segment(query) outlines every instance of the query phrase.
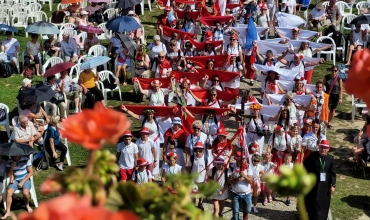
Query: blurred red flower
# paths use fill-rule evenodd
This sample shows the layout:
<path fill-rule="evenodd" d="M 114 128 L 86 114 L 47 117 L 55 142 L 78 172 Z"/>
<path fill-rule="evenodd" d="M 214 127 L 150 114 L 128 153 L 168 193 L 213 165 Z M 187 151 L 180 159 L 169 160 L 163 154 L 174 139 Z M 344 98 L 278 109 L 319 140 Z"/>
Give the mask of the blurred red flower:
<path fill-rule="evenodd" d="M 85 109 L 82 113 L 76 114 L 70 117 L 63 122 L 61 131 L 61 135 L 66 138 L 70 141 L 76 143 L 81 144 L 87 149 L 92 150 L 96 150 L 101 148 L 103 144 L 108 143 L 116 143 L 125 130 L 127 130 L 130 125 L 130 123 L 126 116 L 126 115 L 112 109 L 107 109 L 102 103 L 98 102 L 95 105 L 94 109 Z"/>
<path fill-rule="evenodd" d="M 69 193 L 42 203 L 40 205 L 33 213 L 21 213 L 18 218 L 20 220 L 93 220 L 97 219 L 112 220 L 140 220 L 134 213 L 127 211 L 112 212 L 101 207 L 91 207 L 91 199 L 87 196 L 80 198 L 77 194 Z"/>
<path fill-rule="evenodd" d="M 40 188 L 41 193 L 45 195 L 55 192 L 59 191 L 59 193 L 62 189 L 62 188 L 61 184 L 56 181 L 51 179 L 47 179 L 47 180 L 43 182 Z"/>

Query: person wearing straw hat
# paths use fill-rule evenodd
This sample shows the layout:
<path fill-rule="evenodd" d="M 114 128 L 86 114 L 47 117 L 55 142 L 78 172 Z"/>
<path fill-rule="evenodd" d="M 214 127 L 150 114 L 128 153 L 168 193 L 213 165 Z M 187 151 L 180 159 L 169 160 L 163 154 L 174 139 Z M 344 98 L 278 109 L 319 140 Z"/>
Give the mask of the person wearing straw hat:
<path fill-rule="evenodd" d="M 137 161 L 137 165 L 138 169 L 137 169 L 133 172 L 132 179 L 135 182 L 139 185 L 150 182 L 152 182 L 153 176 L 151 172 L 147 168 L 147 166 L 150 164 L 143 158 L 139 158 Z"/>
<path fill-rule="evenodd" d="M 262 110 L 262 105 L 258 103 L 254 103 L 250 105 L 251 115 L 255 116 L 255 118 L 251 118 L 247 125 L 246 126 L 246 139 L 246 146 L 248 146 L 252 143 L 257 143 L 259 147 L 259 152 L 258 152 L 261 156 L 265 138 L 263 137 L 265 136 L 260 136 L 257 131 L 265 131 L 268 129 L 267 128 L 264 124 L 262 116 L 260 113 L 261 108 Z"/>
<path fill-rule="evenodd" d="M 195 143 L 193 147 L 194 151 L 194 155 L 192 155 L 188 161 L 187 166 L 187 167 L 189 174 L 195 173 L 199 173 L 197 178 L 193 180 L 196 185 L 198 186 L 205 183 L 207 179 L 207 174 L 209 171 L 209 166 L 207 166 L 208 162 L 208 158 L 206 154 L 204 154 L 204 146 L 203 142 L 199 141 Z M 198 207 L 199 208 L 203 210 L 204 210 L 203 203 L 202 205 L 203 201 L 204 198 L 199 198 Z M 193 203 L 196 204 L 196 199 L 193 199 Z"/>
<path fill-rule="evenodd" d="M 223 217 L 222 212 L 225 206 L 225 201 L 228 197 L 229 193 L 228 192 L 228 186 L 227 182 L 230 173 L 226 167 L 224 166 L 226 162 L 224 159 L 224 157 L 220 156 L 214 161 L 215 167 L 212 168 L 210 173 L 212 174 L 208 178 L 213 180 L 219 184 L 219 188 L 215 194 L 212 198 L 214 209 L 213 213 L 215 217 Z"/>
<path fill-rule="evenodd" d="M 165 155 L 170 152 L 173 152 L 177 154 L 177 163 L 181 166 L 183 171 L 185 171 L 186 165 L 185 163 L 184 152 L 186 140 L 187 137 L 185 132 L 182 128 L 182 123 L 180 118 L 179 117 L 175 117 L 172 121 L 172 128 L 169 128 L 164 134 L 163 155 Z"/>
<path fill-rule="evenodd" d="M 153 141 L 149 139 L 149 135 L 150 133 L 149 128 L 145 127 L 142 127 L 141 131 L 139 133 L 141 134 L 141 138 L 138 139 L 135 144 L 138 146 L 138 154 L 139 158 L 143 158 L 148 162 L 148 166 L 147 169 L 151 172 L 153 171 L 153 167 L 156 167 L 157 165 L 157 161 L 153 158 L 157 158 L 156 154 L 160 152 L 156 152 L 155 146 Z"/>
<path fill-rule="evenodd" d="M 137 163 L 138 157 L 138 148 L 136 144 L 132 142 L 132 135 L 131 131 L 128 130 L 124 132 L 123 137 L 123 142 L 120 142 L 117 146 L 117 151 L 116 158 L 118 159 L 118 163 L 120 168 L 120 181 L 125 182 L 132 179 L 132 175 Z"/>
<path fill-rule="evenodd" d="M 168 162 L 164 164 L 162 170 L 161 182 L 164 183 L 166 179 L 166 175 L 174 175 L 182 172 L 182 166 L 178 165 L 177 162 L 177 161 L 179 154 L 178 154 L 174 152 L 171 152 L 167 153 L 165 158 L 167 161 Z"/>
<path fill-rule="evenodd" d="M 233 217 L 231 218 L 234 220 L 239 220 L 239 212 L 240 204 L 243 204 L 243 219 L 246 220 L 248 219 L 248 215 L 252 208 L 252 194 L 251 185 L 253 182 L 253 171 L 249 168 L 247 163 L 245 161 L 245 154 L 241 154 L 238 150 L 236 157 L 235 156 L 236 162 L 236 166 L 234 170 L 230 176 L 228 180 L 228 184 L 231 184 L 232 206 Z"/>
<path fill-rule="evenodd" d="M 308 173 L 312 173 L 316 175 L 317 180 L 315 185 L 309 193 L 305 197 L 305 202 L 309 219 L 327 220 L 330 206 L 331 194 L 334 193 L 336 184 L 336 174 L 334 157 L 328 153 L 330 149 L 330 142 L 327 140 L 321 140 L 319 146 L 319 151 L 311 153 L 306 159 L 303 164 L 306 169 Z"/>

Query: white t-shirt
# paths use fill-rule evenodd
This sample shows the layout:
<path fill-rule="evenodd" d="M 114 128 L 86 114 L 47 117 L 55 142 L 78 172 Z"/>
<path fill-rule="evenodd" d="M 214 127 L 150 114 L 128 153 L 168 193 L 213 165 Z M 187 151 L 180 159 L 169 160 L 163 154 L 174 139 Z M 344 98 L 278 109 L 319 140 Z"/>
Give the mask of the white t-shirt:
<path fill-rule="evenodd" d="M 294 151 L 294 150 L 299 151 L 301 150 L 302 141 L 302 137 L 299 135 L 295 136 L 297 137 L 291 137 L 291 143 L 290 141 L 291 150 Z M 295 145 L 298 144 L 298 146 Z"/>
<path fill-rule="evenodd" d="M 120 153 L 120 157 L 119 158 L 118 163 L 121 169 L 132 169 L 135 167 L 135 163 L 134 162 L 135 158 L 134 156 L 137 152 L 138 154 L 138 148 L 136 144 L 132 142 L 127 146 L 126 146 L 124 142 L 122 142 L 117 145 L 117 153 Z"/>
<path fill-rule="evenodd" d="M 164 101 L 164 97 L 166 92 L 164 90 L 166 89 L 160 89 L 156 92 L 153 91 L 155 90 L 148 90 L 149 101 L 149 105 L 152 106 L 164 106 L 165 102 Z M 166 91 L 168 91 L 167 89 Z"/>
<path fill-rule="evenodd" d="M 257 24 L 261 27 L 268 27 L 268 22 L 270 22 L 270 18 L 269 18 L 268 14 L 266 14 L 264 15 L 262 17 L 262 14 L 259 18 L 259 24 Z"/>
<path fill-rule="evenodd" d="M 174 165 L 176 166 L 170 166 L 167 164 L 166 163 L 163 167 L 163 171 L 164 170 L 166 175 L 173 175 L 179 173 L 181 173 L 182 166 L 181 166 L 177 164 Z"/>
<path fill-rule="evenodd" d="M 143 125 L 143 127 L 147 127 L 149 130 L 149 139 L 154 140 L 159 136 L 159 133 L 157 125 L 154 120 L 150 123 L 149 123 L 147 119 Z M 139 120 L 142 121 L 143 121 L 145 117 L 142 115 L 140 115 Z M 161 117 L 156 117 L 157 123 L 159 123 L 161 119 L 159 118 Z"/>
<path fill-rule="evenodd" d="M 242 51 L 242 48 L 239 43 L 238 45 L 233 47 L 231 44 L 228 44 L 226 47 L 225 52 L 229 55 L 236 55 L 238 58 L 240 54 L 239 55 L 240 51 Z"/>
<path fill-rule="evenodd" d="M 225 71 L 232 72 L 240 72 L 243 68 L 241 64 L 240 63 L 240 62 L 232 64 L 226 66 Z"/>
<path fill-rule="evenodd" d="M 289 11 L 288 9 L 289 14 L 293 14 L 294 10 L 294 8 L 295 8 L 297 4 L 295 0 L 288 0 L 286 4 L 289 9 Z"/>
<path fill-rule="evenodd" d="M 260 176 L 260 173 L 264 171 L 264 168 L 260 163 L 258 164 L 257 165 L 253 167 L 255 172 L 255 175 L 257 176 L 254 177 L 255 181 L 260 181 L 259 174 Z"/>
<path fill-rule="evenodd" d="M 138 158 L 143 158 L 149 163 L 153 163 L 154 161 L 153 152 L 152 154 L 152 149 L 154 149 L 154 142 L 151 140 L 149 140 L 144 143 L 140 137 L 136 142 L 136 144 L 138 147 Z M 157 153 L 159 153 L 158 151 Z"/>
<path fill-rule="evenodd" d="M 158 63 L 156 61 L 152 68 L 152 71 L 156 73 L 155 74 L 154 78 L 166 78 L 170 75 L 169 74 L 172 70 L 172 68 L 163 68 L 162 73 L 162 75 L 160 75 L 160 67 Z"/>
<path fill-rule="evenodd" d="M 273 148 L 274 148 L 278 151 L 285 151 L 287 149 L 287 145 L 291 143 L 291 139 L 290 135 L 284 133 L 282 136 L 275 134 L 275 136 L 274 141 L 273 138 L 274 135 L 271 135 L 267 144 Z"/>
<path fill-rule="evenodd" d="M 294 62 L 291 62 L 288 68 L 289 69 L 294 71 L 298 71 L 299 73 L 298 77 L 299 76 L 300 77 L 304 77 L 305 67 L 304 63 L 306 63 L 302 61 L 298 64 L 300 65 L 295 65 Z"/>
<path fill-rule="evenodd" d="M 194 147 L 196 142 L 202 142 L 204 147 L 206 146 L 207 135 L 201 131 L 200 136 L 194 136 L 194 134 L 190 134 L 187 138 L 186 143 L 186 147 L 190 149 L 190 155 L 192 155 L 194 154 L 193 147 Z"/>
<path fill-rule="evenodd" d="M 270 161 L 271 162 L 267 162 L 263 161 L 261 165 L 264 167 L 264 172 L 267 173 L 274 173 L 274 163 Z"/>
<path fill-rule="evenodd" d="M 194 156 L 194 162 L 193 166 L 191 160 L 189 160 L 187 166 L 192 166 L 191 173 L 199 173 L 198 177 L 193 181 L 196 183 L 202 183 L 206 181 L 206 166 L 204 157 L 204 153 L 200 158 L 196 158 L 198 157 Z"/>
<path fill-rule="evenodd" d="M 309 150 L 314 151 L 318 151 L 319 149 L 317 143 L 318 139 L 314 136 L 312 132 L 307 133 L 309 134 L 304 135 L 303 139 L 302 140 L 302 146 L 308 147 L 306 148 Z M 326 140 L 326 136 L 321 134 L 321 140 Z"/>
<path fill-rule="evenodd" d="M 318 20 L 322 18 L 324 15 L 325 17 L 325 9 L 321 9 L 319 12 L 316 7 L 310 12 L 310 14 L 314 20 Z"/>
<path fill-rule="evenodd" d="M 7 54 L 14 54 L 16 50 L 17 45 L 19 47 L 20 45 L 17 39 L 13 38 L 10 40 L 8 40 L 6 39 L 2 41 L 2 46 L 4 46 L 4 52 Z"/>
<path fill-rule="evenodd" d="M 224 32 L 221 28 L 221 30 L 218 30 L 214 29 L 213 32 L 213 40 L 215 41 L 224 40 Z"/>
<path fill-rule="evenodd" d="M 251 185 L 249 183 L 248 184 L 244 178 L 243 180 L 241 180 L 232 185 L 231 191 L 237 194 L 247 194 L 251 193 Z M 253 171 L 251 169 L 247 169 L 243 171 L 244 174 L 249 176 L 253 176 Z M 235 173 L 237 172 L 233 172 L 233 175 L 237 174 Z"/>
<path fill-rule="evenodd" d="M 152 173 L 148 170 L 144 169 L 143 171 L 137 170 L 134 171 L 132 176 L 132 180 L 136 182 L 137 182 L 137 184 L 141 185 L 143 183 L 148 183 L 149 181 L 149 179 L 153 179 Z M 137 177 L 137 181 L 136 179 Z"/>
<path fill-rule="evenodd" d="M 147 49 L 152 51 L 151 58 L 157 57 L 159 52 L 163 51 L 167 53 L 167 51 L 166 46 L 162 43 L 160 41 L 159 45 L 154 45 L 156 44 L 152 43 L 147 47 Z"/>

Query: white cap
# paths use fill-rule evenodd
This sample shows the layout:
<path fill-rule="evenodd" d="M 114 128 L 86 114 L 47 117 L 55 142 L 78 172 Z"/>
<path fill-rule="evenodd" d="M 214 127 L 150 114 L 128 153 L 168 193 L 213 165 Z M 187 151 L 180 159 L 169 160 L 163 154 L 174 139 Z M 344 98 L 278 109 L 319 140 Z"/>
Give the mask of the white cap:
<path fill-rule="evenodd" d="M 287 3 L 287 0 L 282 0 L 281 4 L 282 3 Z"/>
<path fill-rule="evenodd" d="M 82 15 L 86 15 L 89 14 L 87 11 L 83 10 L 79 13 Z"/>
<path fill-rule="evenodd" d="M 28 79 L 29 78 L 24 78 L 22 82 L 22 87 L 25 87 L 31 83 L 32 83 L 32 80 Z"/>

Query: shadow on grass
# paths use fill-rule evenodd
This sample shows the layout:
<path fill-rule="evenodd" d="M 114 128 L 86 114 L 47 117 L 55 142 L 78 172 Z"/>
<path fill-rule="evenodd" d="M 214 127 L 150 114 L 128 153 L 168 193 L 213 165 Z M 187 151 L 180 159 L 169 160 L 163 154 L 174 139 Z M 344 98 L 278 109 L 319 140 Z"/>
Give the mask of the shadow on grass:
<path fill-rule="evenodd" d="M 341 201 L 346 203 L 350 206 L 355 208 L 363 210 L 365 214 L 369 217 L 370 217 L 370 196 L 360 195 L 349 195 L 349 196 L 342 198 L 341 197 Z"/>
<path fill-rule="evenodd" d="M 360 129 L 336 129 L 335 132 L 338 133 L 343 133 L 345 136 L 346 137 L 342 140 L 345 141 L 352 142 L 355 136 L 358 134 L 359 130 Z"/>
<path fill-rule="evenodd" d="M 336 118 L 344 120 L 351 120 L 351 112 L 347 112 L 337 111 L 338 115 L 337 113 Z"/>

